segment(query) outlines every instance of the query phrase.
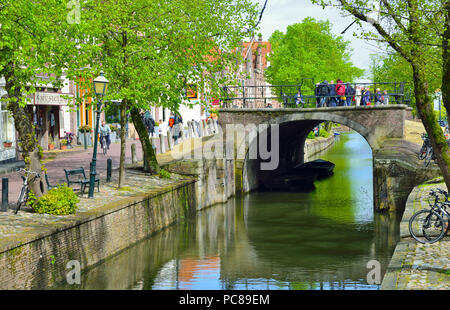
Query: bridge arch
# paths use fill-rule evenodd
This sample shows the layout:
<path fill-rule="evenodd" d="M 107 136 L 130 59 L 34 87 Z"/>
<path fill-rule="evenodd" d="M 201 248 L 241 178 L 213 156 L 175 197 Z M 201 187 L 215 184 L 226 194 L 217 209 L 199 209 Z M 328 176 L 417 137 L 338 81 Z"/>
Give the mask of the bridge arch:
<path fill-rule="evenodd" d="M 240 130 L 239 138 L 233 141 L 235 148 L 241 155 L 245 153 L 245 157 L 235 157 L 236 163 L 236 188 L 240 188 L 245 192 L 255 189 L 258 185 L 258 165 L 262 160 L 249 158 L 249 151 L 257 145 L 260 136 L 265 136 L 270 142 L 272 138 L 270 132 L 278 126 L 279 148 L 279 169 L 284 170 L 304 161 L 304 148 L 307 135 L 317 125 L 325 121 L 329 121 L 347 126 L 360 134 L 368 143 L 374 155 L 382 147 L 385 140 L 395 138 L 400 139 L 404 138 L 404 123 L 407 106 L 399 105 L 389 105 L 387 106 L 352 107 L 344 107 L 313 109 L 220 109 L 219 125 L 227 131 L 227 124 L 242 124 L 247 134 L 242 135 L 242 126 Z"/>

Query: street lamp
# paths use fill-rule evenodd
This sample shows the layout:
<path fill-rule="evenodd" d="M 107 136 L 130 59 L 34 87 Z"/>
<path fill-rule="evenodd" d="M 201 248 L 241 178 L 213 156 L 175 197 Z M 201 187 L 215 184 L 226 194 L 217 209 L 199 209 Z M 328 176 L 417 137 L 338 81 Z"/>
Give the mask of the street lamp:
<path fill-rule="evenodd" d="M 98 141 L 99 125 L 101 109 L 102 102 L 101 99 L 106 93 L 108 86 L 109 81 L 104 77 L 103 71 L 101 71 L 99 76 L 93 80 L 94 91 L 98 99 L 97 104 L 95 133 L 93 155 L 91 164 L 90 175 L 90 182 L 88 198 L 94 198 L 94 187 L 96 176 L 96 165 L 97 145 Z"/>

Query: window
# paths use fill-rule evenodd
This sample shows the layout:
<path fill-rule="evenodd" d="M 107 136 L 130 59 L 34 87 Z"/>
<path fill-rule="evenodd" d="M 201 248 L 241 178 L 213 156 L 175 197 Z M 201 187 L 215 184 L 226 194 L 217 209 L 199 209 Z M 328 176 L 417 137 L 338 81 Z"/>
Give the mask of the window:
<path fill-rule="evenodd" d="M 6 107 L 6 103 L 2 101 L 0 111 L 0 140 L 3 141 L 10 141 L 12 142 L 14 138 L 14 127 L 12 117 L 10 117 L 10 114 Z"/>

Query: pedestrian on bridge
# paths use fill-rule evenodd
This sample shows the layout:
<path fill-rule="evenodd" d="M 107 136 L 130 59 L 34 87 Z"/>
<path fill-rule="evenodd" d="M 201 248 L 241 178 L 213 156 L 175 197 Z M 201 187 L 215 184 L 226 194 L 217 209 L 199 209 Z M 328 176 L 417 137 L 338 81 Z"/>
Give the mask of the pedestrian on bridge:
<path fill-rule="evenodd" d="M 298 91 L 296 95 L 294 97 L 296 106 L 298 109 L 299 104 L 305 105 L 303 104 L 305 103 L 303 99 L 304 98 L 302 94 L 301 95 L 301 91 L 299 88 Z"/>
<path fill-rule="evenodd" d="M 337 103 L 336 90 L 336 85 L 334 84 L 334 80 L 332 80 L 329 85 L 328 90 L 329 88 L 329 101 L 328 106 L 331 107 L 336 107 Z"/>
<path fill-rule="evenodd" d="M 340 97 L 338 98 L 339 106 L 345 106 L 346 104 L 346 96 L 345 98 L 346 91 L 346 87 L 342 80 L 338 80 L 337 82 L 336 89 L 336 94 Z"/>
<path fill-rule="evenodd" d="M 318 105 L 316 106 L 319 108 L 328 106 L 327 105 L 328 98 L 329 94 L 329 91 L 328 82 L 325 80 L 317 86 Z"/>

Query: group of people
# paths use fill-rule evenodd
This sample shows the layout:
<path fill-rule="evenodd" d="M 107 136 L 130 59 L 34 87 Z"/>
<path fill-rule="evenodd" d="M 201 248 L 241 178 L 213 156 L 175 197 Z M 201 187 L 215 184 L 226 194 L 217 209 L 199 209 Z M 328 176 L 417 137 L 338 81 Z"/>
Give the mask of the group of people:
<path fill-rule="evenodd" d="M 385 104 L 389 104 L 389 96 L 387 91 L 385 89 L 382 93 L 379 87 L 373 95 L 368 87 L 357 85 L 354 87 L 349 83 L 345 83 L 341 80 L 338 80 L 336 84 L 333 80 L 329 84 L 326 80 L 321 83 L 317 83 L 315 89 L 314 94 L 316 98 L 316 104 L 318 108 L 323 107 L 349 106 L 353 105 L 360 106 L 376 105 Z M 303 96 L 300 91 L 294 96 L 296 106 L 305 104 Z"/>

